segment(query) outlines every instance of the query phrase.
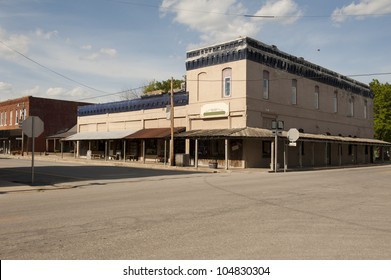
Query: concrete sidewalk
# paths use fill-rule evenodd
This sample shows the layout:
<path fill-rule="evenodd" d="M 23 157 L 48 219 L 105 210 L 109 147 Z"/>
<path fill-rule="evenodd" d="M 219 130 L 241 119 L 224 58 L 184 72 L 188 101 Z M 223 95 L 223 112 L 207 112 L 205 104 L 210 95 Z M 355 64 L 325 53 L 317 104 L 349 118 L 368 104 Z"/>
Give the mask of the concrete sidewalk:
<path fill-rule="evenodd" d="M 6 181 L 4 181 L 0 180 L 0 196 L 1 194 L 12 193 L 22 192 L 39 191 L 52 190 L 73 188 L 70 186 L 60 186 L 62 185 L 54 186 L 34 186 Z M 8 187 L 2 187 L 6 185 Z"/>

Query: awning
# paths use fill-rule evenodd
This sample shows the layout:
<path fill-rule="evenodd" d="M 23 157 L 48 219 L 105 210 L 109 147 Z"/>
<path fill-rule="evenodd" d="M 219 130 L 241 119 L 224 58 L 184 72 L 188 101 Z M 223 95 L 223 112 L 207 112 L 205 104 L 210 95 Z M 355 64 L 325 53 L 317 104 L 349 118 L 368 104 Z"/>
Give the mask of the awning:
<path fill-rule="evenodd" d="M 100 132 L 80 132 L 64 139 L 62 140 L 65 141 L 69 141 L 88 140 L 109 140 L 124 139 L 125 137 L 130 135 L 138 131 L 139 130 L 119 130 L 121 131 Z"/>
<path fill-rule="evenodd" d="M 266 138 L 270 139 L 274 137 L 272 130 L 260 128 L 244 127 L 246 128 L 222 129 L 215 129 L 193 130 L 180 133 L 175 137 L 188 138 L 197 138 L 201 139 L 214 138 Z M 306 141 L 329 142 L 335 142 L 347 144 L 366 144 L 370 145 L 391 146 L 391 143 L 380 140 L 367 138 L 361 138 L 349 137 L 326 135 L 319 134 L 299 133 L 300 137 L 298 141 Z M 287 132 L 283 131 L 279 137 L 286 138 L 287 136 Z"/>
<path fill-rule="evenodd" d="M 77 125 L 74 126 L 68 130 L 47 137 L 49 139 L 61 139 L 69 137 L 76 134 L 77 132 Z"/>
<path fill-rule="evenodd" d="M 147 129 L 143 129 L 136 132 L 124 138 L 129 139 L 140 139 L 161 138 L 169 138 L 171 134 L 171 128 L 151 128 Z M 174 133 L 179 133 L 185 131 L 186 127 L 178 127 L 174 128 Z"/>
<path fill-rule="evenodd" d="M 269 138 L 273 137 L 272 131 L 267 129 L 257 128 L 246 127 L 246 128 L 222 129 L 216 129 L 194 130 L 188 131 L 180 133 L 175 137 L 192 138 L 221 138 L 225 137 L 230 138 Z"/>
<path fill-rule="evenodd" d="M 320 134 L 316 134 L 300 133 L 299 136 L 300 136 L 299 141 L 301 140 L 306 141 L 304 140 L 311 141 L 333 142 L 337 142 L 349 144 L 369 144 L 376 145 L 391 146 L 391 143 L 384 141 L 375 139 L 365 138 L 348 137 L 340 136 L 324 135 Z M 286 136 L 286 132 L 284 132 L 282 136 Z"/>

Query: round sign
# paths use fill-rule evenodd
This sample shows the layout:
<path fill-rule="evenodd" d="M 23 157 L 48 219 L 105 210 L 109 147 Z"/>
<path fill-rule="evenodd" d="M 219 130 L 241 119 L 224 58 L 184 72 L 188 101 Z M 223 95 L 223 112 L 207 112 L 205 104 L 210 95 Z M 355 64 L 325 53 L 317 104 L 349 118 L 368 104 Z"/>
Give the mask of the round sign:
<path fill-rule="evenodd" d="M 296 128 L 292 128 L 288 130 L 287 136 L 290 142 L 294 142 L 298 140 L 299 138 L 299 132 Z"/>

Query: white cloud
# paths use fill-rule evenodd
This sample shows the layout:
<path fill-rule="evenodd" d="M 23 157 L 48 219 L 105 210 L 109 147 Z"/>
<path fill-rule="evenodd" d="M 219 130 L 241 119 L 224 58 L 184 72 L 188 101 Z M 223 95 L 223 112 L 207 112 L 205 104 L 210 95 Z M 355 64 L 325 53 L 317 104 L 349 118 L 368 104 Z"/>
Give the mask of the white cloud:
<path fill-rule="evenodd" d="M 38 38 L 42 38 L 46 40 L 50 40 L 52 37 L 56 37 L 58 36 L 58 32 L 57 30 L 51 31 L 46 32 L 41 29 L 37 28 L 39 29 L 36 29 L 35 34 Z"/>
<path fill-rule="evenodd" d="M 350 5 L 335 9 L 332 14 L 332 21 L 339 23 L 345 21 L 347 18 L 347 16 L 355 16 L 358 18 L 363 18 L 369 15 L 380 15 L 384 14 L 391 13 L 391 0 L 361 0 L 357 2 L 359 3 L 353 2 Z"/>
<path fill-rule="evenodd" d="M 55 88 L 49 88 L 46 92 L 47 96 L 50 97 L 62 96 L 66 91 L 64 88 L 57 87 Z"/>
<path fill-rule="evenodd" d="M 174 21 L 187 26 L 191 29 L 200 32 L 201 44 L 223 41 L 242 36 L 254 36 L 259 33 L 262 27 L 260 18 L 253 18 L 241 16 L 250 13 L 244 5 L 242 1 L 234 0 L 201 0 L 197 1 L 191 0 L 163 0 L 161 7 L 161 11 L 164 15 L 171 13 L 175 13 Z M 262 15 L 266 14 L 280 16 L 284 18 L 279 22 L 288 23 L 292 23 L 298 19 L 302 14 L 297 4 L 292 0 L 268 0 L 266 4 L 257 11 L 255 15 Z"/>
<path fill-rule="evenodd" d="M 4 44 L 0 44 L 0 58 L 11 59 L 12 59 L 18 56 L 19 55 L 12 50 L 13 49 L 14 49 L 22 53 L 27 53 L 28 49 L 29 40 L 27 36 L 23 35 L 16 34 L 12 34 L 8 35 L 6 31 L 0 27 L 0 40 L 5 43 Z"/>
<path fill-rule="evenodd" d="M 24 96 L 31 96 L 29 95 L 34 96 L 39 95 L 41 91 L 40 87 L 37 85 L 32 88 L 24 90 L 22 92 Z"/>
<path fill-rule="evenodd" d="M 76 98 L 84 98 L 89 97 L 91 96 L 91 92 L 90 92 L 85 89 L 81 87 L 77 87 L 67 92 L 66 95 L 73 100 Z"/>
<path fill-rule="evenodd" d="M 85 45 L 81 46 L 81 49 L 86 50 L 92 50 L 92 45 Z"/>
<path fill-rule="evenodd" d="M 102 55 L 106 55 L 110 57 L 115 57 L 117 53 L 116 49 L 110 48 L 102 48 L 100 51 L 100 52 Z"/>
<path fill-rule="evenodd" d="M 269 0 L 261 9 L 257 11 L 256 16 L 274 16 L 279 21 L 284 24 L 291 24 L 295 22 L 299 18 L 304 14 L 299 7 L 294 1 L 290 0 Z"/>
<path fill-rule="evenodd" d="M 0 89 L 1 93 L 3 91 L 12 91 L 12 84 L 6 83 L 4 82 L 0 82 Z"/>
<path fill-rule="evenodd" d="M 93 61 L 101 59 L 110 58 L 115 58 L 117 54 L 117 50 L 112 48 L 101 48 L 98 52 L 94 52 L 86 56 L 80 58 L 83 60 L 88 60 Z"/>

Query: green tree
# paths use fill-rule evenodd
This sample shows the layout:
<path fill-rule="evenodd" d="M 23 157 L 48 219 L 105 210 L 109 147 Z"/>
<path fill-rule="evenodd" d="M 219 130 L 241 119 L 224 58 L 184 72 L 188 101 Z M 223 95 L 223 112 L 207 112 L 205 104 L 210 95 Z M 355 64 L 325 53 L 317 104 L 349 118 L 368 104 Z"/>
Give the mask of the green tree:
<path fill-rule="evenodd" d="M 377 80 L 373 80 L 370 84 L 370 88 L 374 94 L 374 122 L 375 138 L 379 139 L 384 141 L 391 142 L 391 85 L 387 83 L 383 84 Z"/>
<path fill-rule="evenodd" d="M 171 79 L 167 79 L 169 80 L 158 81 L 154 80 L 150 82 L 145 86 L 143 91 L 144 93 L 145 94 L 152 91 L 161 90 L 164 92 L 170 92 L 171 88 Z M 180 80 L 174 79 L 173 82 L 173 87 L 174 89 L 178 89 L 181 88 L 181 84 L 184 83 L 184 80 Z"/>

